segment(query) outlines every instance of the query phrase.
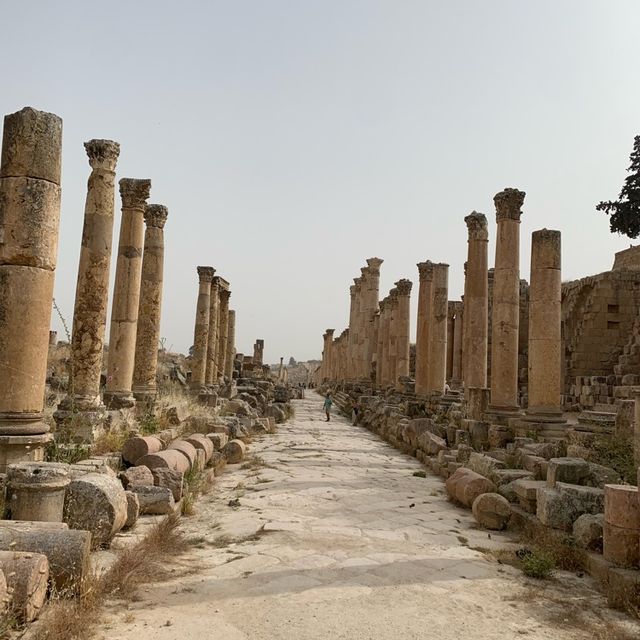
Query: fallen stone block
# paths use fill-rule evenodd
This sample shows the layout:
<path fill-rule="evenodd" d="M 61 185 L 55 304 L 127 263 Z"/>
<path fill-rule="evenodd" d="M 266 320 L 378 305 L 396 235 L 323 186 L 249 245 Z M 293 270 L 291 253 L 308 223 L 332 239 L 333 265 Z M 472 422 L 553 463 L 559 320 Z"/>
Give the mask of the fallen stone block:
<path fill-rule="evenodd" d="M 43 554 L 48 558 L 51 579 L 58 593 L 66 597 L 75 596 L 89 568 L 91 534 L 87 531 L 69 529 L 67 523 L 59 523 L 0 521 L 0 551 L 16 551 Z"/>
<path fill-rule="evenodd" d="M 564 457 L 565 458 L 553 458 L 549 460 L 547 474 L 547 483 L 549 487 L 553 487 L 559 482 L 570 484 L 579 485 L 589 478 L 590 472 L 589 465 L 584 459 Z"/>
<path fill-rule="evenodd" d="M 565 500 L 558 490 L 545 486 L 538 489 L 537 494 L 536 517 L 545 525 L 557 529 L 568 530 L 572 527 L 573 521 Z"/>
<path fill-rule="evenodd" d="M 418 442 L 420 448 L 428 454 L 433 456 L 437 455 L 439 451 L 447 449 L 447 445 L 444 439 L 430 432 L 424 432 L 419 437 Z"/>
<path fill-rule="evenodd" d="M 153 486 L 154 482 L 153 476 L 150 469 L 146 466 L 142 465 L 143 466 L 133 466 L 120 473 L 120 479 L 125 489 L 128 489 L 133 486 L 146 486 L 150 485 Z"/>
<path fill-rule="evenodd" d="M 592 551 L 602 551 L 603 545 L 603 534 L 604 516 L 601 514 L 583 514 L 574 521 L 572 531 L 575 542 L 578 547 Z"/>
<path fill-rule="evenodd" d="M 80 478 L 73 480 L 67 488 L 64 510 L 64 520 L 70 528 L 90 531 L 92 548 L 108 544 L 116 533 L 124 526 L 127 516 L 127 502 L 125 492 L 120 482 L 115 478 L 102 474 L 88 474 Z"/>
<path fill-rule="evenodd" d="M 488 423 L 483 422 L 476 420 L 467 420 L 468 427 L 468 431 L 470 435 L 471 446 L 477 450 L 483 450 L 489 448 L 489 440 L 488 431 L 489 427 Z"/>
<path fill-rule="evenodd" d="M 604 488 L 604 517 L 606 522 L 620 528 L 640 531 L 640 507 L 638 487 L 629 485 L 619 485 L 607 484 Z"/>
<path fill-rule="evenodd" d="M 558 457 L 559 453 L 559 446 L 555 443 L 534 443 L 532 442 L 524 444 L 522 448 L 527 454 L 543 458 L 548 460 L 555 457 Z"/>
<path fill-rule="evenodd" d="M 33 621 L 39 615 L 46 600 L 49 575 L 49 564 L 46 555 L 35 553 L 11 551 L 0 551 L 0 570 L 6 578 L 7 593 L 10 594 L 9 607 L 19 621 L 24 623 Z"/>
<path fill-rule="evenodd" d="M 178 429 L 174 428 L 168 428 L 163 430 L 156 433 L 154 437 L 158 438 L 162 442 L 163 448 L 168 446 L 172 441 L 178 438 L 179 434 Z"/>
<path fill-rule="evenodd" d="M 506 527 L 511 516 L 512 511 L 509 502 L 502 496 L 496 493 L 485 493 L 478 496 L 474 501 L 472 505 L 472 511 L 475 518 L 478 523 L 485 528 L 492 530 L 501 530 Z"/>
<path fill-rule="evenodd" d="M 241 462 L 244 458 L 246 454 L 246 444 L 240 440 L 232 440 L 227 443 L 222 451 L 228 463 L 233 464 Z"/>
<path fill-rule="evenodd" d="M 523 454 L 521 457 L 521 462 L 523 469 L 532 473 L 536 480 L 545 480 L 548 472 L 548 462 L 545 458 L 528 454 Z"/>
<path fill-rule="evenodd" d="M 519 479 L 512 483 L 520 505 L 524 510 L 530 513 L 536 513 L 538 496 L 537 495 L 538 489 L 546 486 L 546 482 L 543 480 L 537 480 Z"/>
<path fill-rule="evenodd" d="M 137 495 L 131 491 L 126 491 L 127 507 L 127 516 L 125 524 L 123 528 L 129 529 L 135 526 L 140 514 L 140 503 Z"/>
<path fill-rule="evenodd" d="M 188 459 L 189 465 L 189 469 L 195 466 L 197 458 L 196 448 L 190 443 L 185 440 L 180 439 L 174 441 L 167 446 L 167 451 L 174 450 L 178 451 Z"/>
<path fill-rule="evenodd" d="M 137 436 L 127 440 L 123 446 L 122 455 L 124 461 L 132 465 L 137 465 L 139 459 L 147 455 L 161 451 L 163 448 L 163 444 L 159 437 L 151 436 Z"/>
<path fill-rule="evenodd" d="M 212 455 L 214 451 L 214 446 L 211 440 L 204 435 L 200 434 L 193 434 L 185 439 L 186 441 L 193 445 L 196 449 L 200 449 L 204 451 L 205 457 L 205 464 L 210 460 Z"/>
<path fill-rule="evenodd" d="M 227 444 L 228 440 L 228 435 L 224 433 L 209 433 L 205 436 L 213 443 L 214 451 L 220 451 Z"/>
<path fill-rule="evenodd" d="M 180 405 L 176 405 L 174 406 L 167 407 L 162 411 L 162 416 L 168 425 L 179 426 L 189 418 L 189 414 L 185 407 Z"/>
<path fill-rule="evenodd" d="M 152 471 L 157 468 L 164 468 L 171 469 L 185 473 L 190 469 L 190 464 L 188 459 L 184 454 L 177 450 L 165 450 L 152 454 L 146 455 L 138 461 L 139 466 L 146 466 Z"/>
<path fill-rule="evenodd" d="M 493 471 L 491 479 L 499 486 L 507 484 L 520 479 L 528 479 L 533 480 L 534 478 L 532 473 L 528 471 L 519 469 L 500 469 L 498 468 Z"/>
<path fill-rule="evenodd" d="M 539 520 L 544 524 L 551 527 L 567 531 L 571 530 L 574 522 L 581 515 L 602 513 L 604 509 L 604 491 L 600 489 L 563 483 L 556 483 L 555 489 L 548 486 L 539 489 L 537 493 L 537 507 L 536 514 Z"/>
<path fill-rule="evenodd" d="M 222 452 L 216 451 L 213 455 L 209 465 L 214 471 L 214 475 L 217 476 L 221 475 L 223 473 L 227 463 L 226 457 Z"/>
<path fill-rule="evenodd" d="M 481 475 L 468 469 L 460 468 L 447 480 L 446 485 L 447 491 L 454 500 L 465 506 L 471 508 L 474 500 L 480 495 L 484 493 L 495 493 L 496 488 L 493 482 Z"/>
<path fill-rule="evenodd" d="M 138 497 L 141 515 L 166 515 L 172 513 L 175 508 L 175 502 L 171 491 L 168 487 L 150 486 L 134 486 L 131 491 Z"/>
<path fill-rule="evenodd" d="M 505 448 L 507 444 L 513 440 L 513 430 L 509 427 L 505 425 L 490 425 L 488 431 L 488 436 L 489 446 L 496 449 L 501 448 Z"/>
<path fill-rule="evenodd" d="M 165 487 L 171 490 L 175 502 L 179 502 L 182 497 L 183 493 L 184 473 L 180 471 L 164 468 L 154 468 L 152 471 L 154 485 L 160 487 Z"/>
<path fill-rule="evenodd" d="M 475 472 L 486 477 L 493 481 L 494 479 L 494 472 L 498 469 L 504 469 L 506 464 L 492 457 L 476 452 L 471 452 L 468 460 L 465 466 Z"/>
<path fill-rule="evenodd" d="M 603 527 L 603 553 L 604 559 L 620 567 L 637 567 L 640 560 L 640 531 L 636 529 L 634 530 L 618 527 L 609 523 L 605 520 Z"/>
<path fill-rule="evenodd" d="M 589 462 L 589 469 L 590 471 L 588 479 L 583 483 L 589 486 L 601 488 L 604 489 L 605 484 L 618 484 L 622 481 L 620 475 L 612 468 L 601 465 L 595 463 Z"/>

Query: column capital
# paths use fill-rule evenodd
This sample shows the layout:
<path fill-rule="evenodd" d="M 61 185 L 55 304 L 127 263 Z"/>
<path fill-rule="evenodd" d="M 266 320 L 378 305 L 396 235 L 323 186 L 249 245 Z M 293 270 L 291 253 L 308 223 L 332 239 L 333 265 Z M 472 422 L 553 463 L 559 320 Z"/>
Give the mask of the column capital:
<path fill-rule="evenodd" d="M 230 298 L 231 293 L 230 290 L 226 289 L 219 289 L 219 293 L 220 299 L 223 302 L 228 302 Z"/>
<path fill-rule="evenodd" d="M 362 277 L 357 277 L 359 278 L 354 278 L 353 280 L 357 291 L 359 291 L 361 285 L 363 280 Z"/>
<path fill-rule="evenodd" d="M 468 240 L 479 240 L 488 241 L 488 223 L 485 215 L 476 211 L 473 211 L 463 219 L 468 227 Z"/>
<path fill-rule="evenodd" d="M 122 199 L 123 207 L 128 208 L 143 208 L 150 194 L 151 180 L 147 179 L 122 178 L 119 182 L 120 194 Z"/>
<path fill-rule="evenodd" d="M 229 287 L 230 283 L 220 276 L 215 276 L 214 279 L 218 287 L 221 291 L 225 290 L 229 290 Z"/>
<path fill-rule="evenodd" d="M 90 166 L 95 169 L 106 169 L 110 171 L 115 171 L 116 164 L 120 153 L 120 147 L 119 143 L 111 140 L 101 139 L 93 139 L 83 143 L 89 159 Z"/>
<path fill-rule="evenodd" d="M 158 204 L 148 204 L 145 209 L 144 218 L 147 227 L 155 227 L 161 229 L 163 229 L 168 216 L 168 210 L 166 206 Z"/>
<path fill-rule="evenodd" d="M 367 259 L 366 261 L 371 273 L 376 275 L 380 273 L 380 268 L 384 260 L 376 257 L 372 257 Z"/>
<path fill-rule="evenodd" d="M 362 267 L 360 268 L 362 281 L 364 282 L 370 274 L 370 269 L 367 265 L 367 267 Z"/>
<path fill-rule="evenodd" d="M 409 296 L 412 288 L 412 282 L 407 279 L 401 279 L 393 284 L 396 284 L 398 295 L 401 296 Z"/>
<path fill-rule="evenodd" d="M 511 219 L 516 221 L 520 221 L 521 212 L 521 208 L 525 199 L 526 193 L 513 188 L 506 188 L 494 196 L 494 202 L 496 209 L 496 218 L 498 222 L 505 219 Z"/>
<path fill-rule="evenodd" d="M 206 266 L 198 266 L 197 271 L 199 278 L 199 282 L 208 282 L 210 283 L 213 279 L 215 271 L 214 267 Z"/>
<path fill-rule="evenodd" d="M 424 281 L 431 280 L 433 276 L 433 263 L 428 260 L 424 262 L 417 263 L 419 274 L 419 278 L 421 282 Z"/>
<path fill-rule="evenodd" d="M 349 287 L 350 291 L 350 295 L 352 298 L 355 297 L 356 294 L 358 289 L 357 285 L 352 285 Z"/>

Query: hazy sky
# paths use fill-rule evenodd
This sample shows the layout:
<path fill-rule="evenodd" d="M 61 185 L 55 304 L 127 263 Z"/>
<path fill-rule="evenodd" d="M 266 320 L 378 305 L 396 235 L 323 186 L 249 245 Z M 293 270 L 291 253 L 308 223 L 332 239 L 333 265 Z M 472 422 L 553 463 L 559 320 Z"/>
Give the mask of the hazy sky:
<path fill-rule="evenodd" d="M 638 80 L 640 4 L 637 0 L 458 0 L 269 0 L 104 2 L 6 0 L 0 4 L 1 113 L 10 113 L 28 105 L 58 114 L 64 119 L 63 192 L 56 298 L 70 324 L 72 316 L 88 167 L 82 143 L 91 138 L 111 138 L 122 143 L 117 177 L 152 178 L 151 201 L 168 205 L 162 334 L 173 349 L 184 351 L 192 344 L 197 288 L 196 264 L 211 265 L 232 284 L 231 306 L 237 310 L 237 349 L 250 354 L 255 337 L 265 338 L 265 360 L 318 358 L 327 326 L 339 333 L 348 322 L 349 286 L 368 256 L 382 256 L 381 298 L 400 276 L 414 280 L 412 335 L 415 335 L 416 263 L 426 259 L 450 263 L 450 300 L 462 294 L 466 239 L 465 215 L 475 208 L 490 220 L 490 266 L 493 262 L 495 230 L 493 195 L 507 185 L 527 191 L 522 220 L 522 277 L 528 278 L 530 233 L 543 226 L 563 231 L 563 280 L 572 279 L 610 269 L 614 252 L 629 246 L 628 238 L 609 235 L 607 216 L 594 210 L 599 199 L 615 199 L 623 182 L 634 135 L 640 132 L 640 84 Z M 118 195 L 114 247 L 119 229 L 120 200 Z"/>

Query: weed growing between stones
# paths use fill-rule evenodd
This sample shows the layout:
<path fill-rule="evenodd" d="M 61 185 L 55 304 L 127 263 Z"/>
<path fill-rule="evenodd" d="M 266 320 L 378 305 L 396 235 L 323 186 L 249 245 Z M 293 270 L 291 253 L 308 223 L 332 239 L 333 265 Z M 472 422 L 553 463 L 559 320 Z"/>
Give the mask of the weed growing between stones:
<path fill-rule="evenodd" d="M 181 505 L 181 509 L 182 515 L 189 516 L 195 514 L 195 502 L 199 496 L 208 494 L 211 490 L 215 482 L 212 470 L 199 470 L 194 467 L 184 474 L 183 495 Z"/>
<path fill-rule="evenodd" d="M 553 576 L 556 566 L 554 559 L 546 551 L 535 550 L 525 554 L 521 559 L 521 569 L 526 576 L 538 579 L 548 579 Z"/>

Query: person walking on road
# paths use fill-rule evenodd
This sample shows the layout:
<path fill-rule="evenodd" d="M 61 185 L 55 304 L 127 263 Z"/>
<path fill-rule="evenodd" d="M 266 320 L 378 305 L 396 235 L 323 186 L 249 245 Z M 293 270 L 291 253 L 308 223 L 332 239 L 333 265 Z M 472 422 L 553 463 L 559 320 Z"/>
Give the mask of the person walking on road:
<path fill-rule="evenodd" d="M 323 407 L 326 415 L 326 422 L 330 421 L 330 415 L 333 402 L 332 397 L 330 391 L 326 396 Z"/>

